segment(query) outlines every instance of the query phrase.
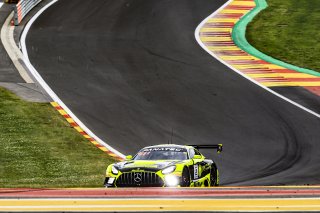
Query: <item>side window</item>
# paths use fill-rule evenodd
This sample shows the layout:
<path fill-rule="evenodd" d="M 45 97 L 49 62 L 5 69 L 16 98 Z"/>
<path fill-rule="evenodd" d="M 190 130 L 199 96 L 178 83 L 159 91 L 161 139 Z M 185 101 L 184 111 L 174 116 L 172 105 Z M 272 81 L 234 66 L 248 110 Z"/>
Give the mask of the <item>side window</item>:
<path fill-rule="evenodd" d="M 193 158 L 195 154 L 195 150 L 194 149 L 190 149 L 189 154 L 190 152 L 190 158 L 192 159 Z"/>
<path fill-rule="evenodd" d="M 195 148 L 194 153 L 195 151 L 195 155 L 201 155 L 201 153 L 197 150 Z"/>

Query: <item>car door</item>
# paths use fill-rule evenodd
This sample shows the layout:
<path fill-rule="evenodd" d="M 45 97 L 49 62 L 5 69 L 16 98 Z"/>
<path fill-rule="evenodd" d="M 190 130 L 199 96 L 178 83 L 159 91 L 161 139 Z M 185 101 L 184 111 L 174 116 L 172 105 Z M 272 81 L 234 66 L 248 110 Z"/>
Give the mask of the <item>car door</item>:
<path fill-rule="evenodd" d="M 192 180 L 194 180 L 198 179 L 202 177 L 204 162 L 204 158 L 199 151 L 193 148 L 191 148 L 190 151 L 190 158 L 192 159 L 193 163 L 193 165 L 189 168 Z"/>

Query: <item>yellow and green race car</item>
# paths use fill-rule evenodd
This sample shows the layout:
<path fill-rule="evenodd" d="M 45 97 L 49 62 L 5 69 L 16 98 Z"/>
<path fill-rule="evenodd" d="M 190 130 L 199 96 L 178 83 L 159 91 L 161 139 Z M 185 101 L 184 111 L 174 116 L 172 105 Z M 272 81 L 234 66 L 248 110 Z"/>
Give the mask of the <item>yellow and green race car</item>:
<path fill-rule="evenodd" d="M 133 158 L 131 155 L 127 156 L 125 161 L 109 165 L 106 171 L 106 176 L 104 184 L 105 187 L 188 187 L 200 187 L 219 186 L 219 173 L 214 160 L 206 159 L 197 149 L 216 149 L 219 154 L 222 150 L 222 144 L 214 145 L 186 145 L 188 146 L 169 144 L 164 144 L 162 145 L 151 146 L 141 149 Z"/>

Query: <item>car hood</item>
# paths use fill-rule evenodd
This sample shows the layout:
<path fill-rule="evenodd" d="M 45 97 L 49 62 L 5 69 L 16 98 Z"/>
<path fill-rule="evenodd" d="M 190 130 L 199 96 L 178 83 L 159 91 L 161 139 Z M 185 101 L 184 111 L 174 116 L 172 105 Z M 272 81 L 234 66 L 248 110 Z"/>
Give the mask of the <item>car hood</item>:
<path fill-rule="evenodd" d="M 168 166 L 173 165 L 182 161 L 176 160 L 172 160 L 168 161 L 164 160 L 151 161 L 141 160 L 137 160 L 135 161 L 128 161 L 120 162 L 115 164 L 115 167 L 121 171 L 127 170 L 140 169 L 142 170 L 146 169 L 151 170 L 160 170 Z"/>

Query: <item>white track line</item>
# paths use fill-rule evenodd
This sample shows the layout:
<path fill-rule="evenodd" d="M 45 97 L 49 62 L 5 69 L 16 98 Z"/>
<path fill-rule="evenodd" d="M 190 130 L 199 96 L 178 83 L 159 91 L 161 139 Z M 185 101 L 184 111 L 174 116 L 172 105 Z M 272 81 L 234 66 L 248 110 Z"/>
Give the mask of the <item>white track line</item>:
<path fill-rule="evenodd" d="M 76 115 L 72 113 L 72 112 L 63 102 L 54 92 L 43 79 L 35 68 L 34 68 L 29 59 L 28 52 L 26 46 L 26 38 L 29 31 L 32 25 L 39 16 L 47 9 L 59 0 L 54 0 L 37 12 L 28 23 L 25 28 L 22 34 L 20 42 L 21 43 L 22 51 L 24 58 L 23 57 L 24 62 L 32 75 L 33 75 L 38 82 L 45 90 L 51 97 L 54 101 L 58 103 L 76 122 L 80 127 L 92 137 L 99 143 L 114 153 L 123 158 L 125 158 L 125 155 L 110 146 L 97 136 L 80 121 Z"/>
<path fill-rule="evenodd" d="M 234 0 L 229 0 L 217 10 L 213 13 L 210 15 L 199 24 L 195 31 L 195 36 L 196 40 L 202 48 L 212 56 L 235 72 L 247 79 L 258 86 L 264 89 L 278 97 L 288 102 L 305 111 L 319 118 L 320 118 L 320 114 L 317 113 L 303 106 L 298 103 L 293 101 L 282 95 L 278 93 L 277 93 L 269 88 L 260 84 L 256 81 L 247 76 L 240 71 L 236 69 L 221 59 L 215 54 L 208 49 L 202 42 L 200 38 L 200 31 L 203 26 L 207 21 L 210 18 L 214 16 L 222 10 L 229 4 Z"/>
<path fill-rule="evenodd" d="M 115 149 L 110 146 L 102 140 L 97 136 L 80 121 L 77 117 L 63 102 L 53 91 L 43 79 L 35 68 L 34 68 L 29 59 L 28 52 L 26 46 L 26 38 L 29 31 L 32 25 L 39 16 L 47 9 L 59 0 L 54 0 L 47 5 L 35 14 L 26 26 L 22 34 L 20 44 L 21 42 L 22 52 L 24 56 L 23 60 L 30 71 L 30 72 L 51 97 L 57 103 L 64 108 L 64 109 L 79 125 L 79 126 L 102 145 L 121 157 L 126 157 L 122 153 Z M 228 5 L 232 0 L 230 0 L 222 6 L 199 24 L 195 32 L 195 37 L 200 46 L 205 50 L 212 56 L 235 72 L 252 82 L 268 91 L 273 94 L 286 101 L 317 117 L 320 118 L 320 115 L 313 111 L 279 94 L 251 79 L 240 72 L 222 60 L 209 50 L 201 41 L 199 35 L 200 30 L 202 27 L 210 17 L 215 15 Z"/>

